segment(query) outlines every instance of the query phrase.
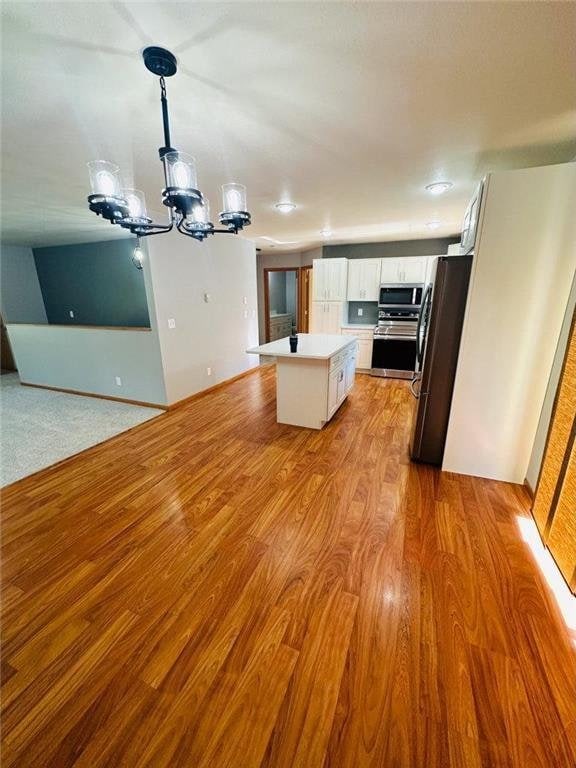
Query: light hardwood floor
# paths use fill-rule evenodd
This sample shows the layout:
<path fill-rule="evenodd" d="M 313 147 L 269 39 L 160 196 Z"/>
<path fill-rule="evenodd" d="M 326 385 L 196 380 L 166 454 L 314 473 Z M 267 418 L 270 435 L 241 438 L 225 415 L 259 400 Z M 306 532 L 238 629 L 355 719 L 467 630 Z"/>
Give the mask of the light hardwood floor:
<path fill-rule="evenodd" d="M 517 530 L 516 515 L 527 514 L 528 502 L 521 487 L 438 472 L 408 463 L 407 444 L 413 404 L 406 384 L 363 376 L 332 422 L 319 432 L 275 424 L 274 369 L 269 367 L 6 489 L 3 496 L 3 766 L 36 766 L 247 768 L 365 768 L 573 768 L 576 761 L 576 655 L 545 585 Z"/>

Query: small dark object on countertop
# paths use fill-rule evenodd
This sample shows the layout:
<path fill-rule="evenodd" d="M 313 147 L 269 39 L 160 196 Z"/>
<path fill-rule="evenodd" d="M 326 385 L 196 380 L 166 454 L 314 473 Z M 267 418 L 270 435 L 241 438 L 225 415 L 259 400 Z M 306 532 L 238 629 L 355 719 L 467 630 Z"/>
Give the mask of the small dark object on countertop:
<path fill-rule="evenodd" d="M 289 338 L 290 348 L 291 353 L 296 353 L 297 351 L 298 340 L 298 336 L 296 332 L 296 328 L 293 324 L 291 334 Z"/>

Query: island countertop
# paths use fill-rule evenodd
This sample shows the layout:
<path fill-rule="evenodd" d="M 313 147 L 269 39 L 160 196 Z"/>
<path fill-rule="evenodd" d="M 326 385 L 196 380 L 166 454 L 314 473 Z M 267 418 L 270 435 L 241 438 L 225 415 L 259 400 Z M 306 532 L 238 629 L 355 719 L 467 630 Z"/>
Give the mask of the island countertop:
<path fill-rule="evenodd" d="M 247 353 L 278 357 L 289 357 L 295 359 L 329 359 L 343 349 L 352 344 L 356 344 L 356 339 L 352 336 L 317 334 L 298 334 L 298 347 L 295 353 L 290 353 L 289 337 L 282 338 L 253 348 L 247 349 Z"/>

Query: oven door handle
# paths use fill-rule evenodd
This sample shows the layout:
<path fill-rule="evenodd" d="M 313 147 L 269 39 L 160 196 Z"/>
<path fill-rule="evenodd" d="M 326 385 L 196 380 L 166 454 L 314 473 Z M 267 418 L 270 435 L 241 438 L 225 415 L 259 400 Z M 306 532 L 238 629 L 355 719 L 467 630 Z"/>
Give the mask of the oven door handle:
<path fill-rule="evenodd" d="M 389 334 L 391 335 L 378 335 L 374 336 L 374 341 L 386 341 L 390 340 L 395 341 L 410 341 L 415 342 L 418 338 L 414 335 L 395 335 Z"/>

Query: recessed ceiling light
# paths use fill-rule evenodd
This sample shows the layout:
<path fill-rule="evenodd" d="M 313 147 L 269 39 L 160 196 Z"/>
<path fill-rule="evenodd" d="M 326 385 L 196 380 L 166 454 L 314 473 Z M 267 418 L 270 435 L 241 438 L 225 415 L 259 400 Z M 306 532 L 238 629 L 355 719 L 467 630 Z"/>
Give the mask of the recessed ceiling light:
<path fill-rule="evenodd" d="M 320 234 L 324 237 L 328 237 L 332 235 L 332 230 L 326 228 L 321 230 L 320 229 Z"/>
<path fill-rule="evenodd" d="M 290 213 L 296 208 L 296 204 L 289 202 L 280 202 L 275 204 L 275 208 L 282 213 Z"/>
<path fill-rule="evenodd" d="M 425 226 L 429 229 L 433 230 L 437 229 L 441 226 L 441 222 L 439 221 L 429 221 L 431 222 L 427 222 Z"/>
<path fill-rule="evenodd" d="M 442 181 L 429 184 L 424 188 L 429 192 L 434 195 L 441 195 L 453 186 L 452 182 Z"/>

